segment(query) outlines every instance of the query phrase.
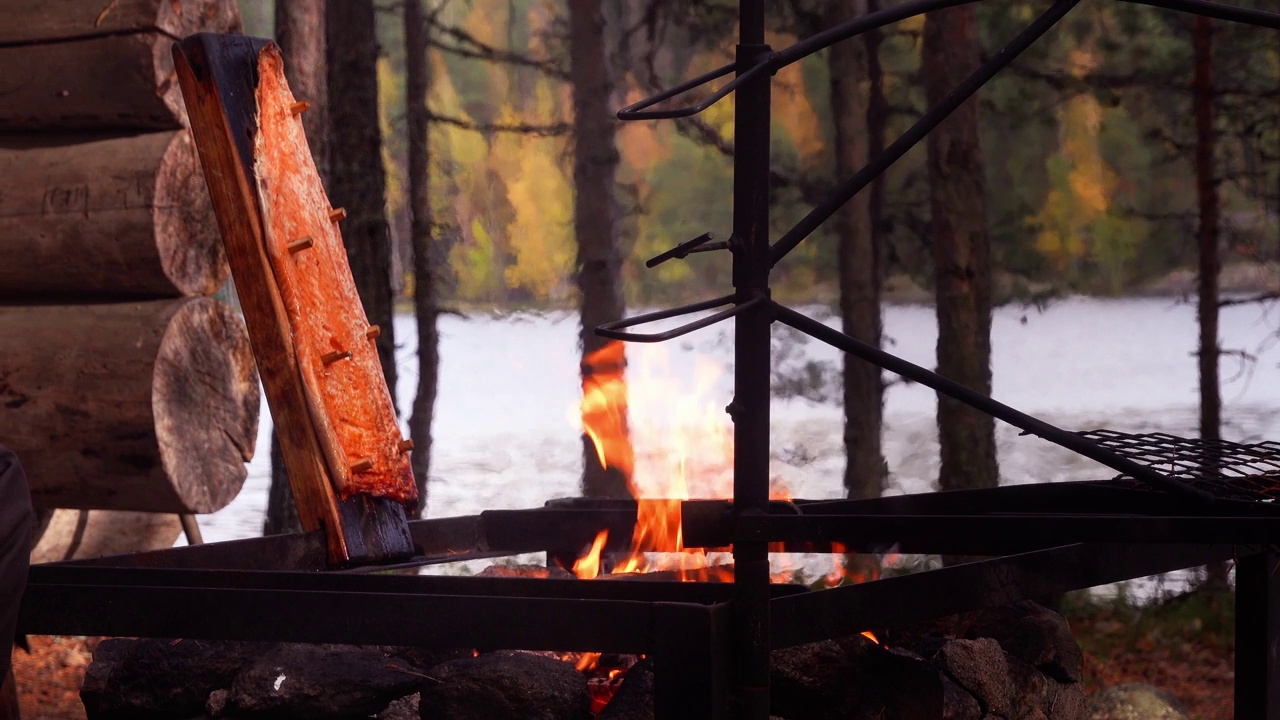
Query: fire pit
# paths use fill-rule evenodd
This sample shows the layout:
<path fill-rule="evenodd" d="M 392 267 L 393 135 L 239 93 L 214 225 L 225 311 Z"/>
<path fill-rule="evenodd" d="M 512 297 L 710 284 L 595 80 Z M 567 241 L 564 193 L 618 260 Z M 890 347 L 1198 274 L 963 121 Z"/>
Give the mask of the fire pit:
<path fill-rule="evenodd" d="M 679 504 L 684 546 L 733 549 L 733 583 L 377 575 L 369 571 L 540 551 L 572 561 L 606 531 L 600 551 L 620 550 L 635 533 L 637 501 L 570 499 L 539 508 L 406 523 L 413 556 L 389 562 L 333 568 L 324 531 L 33 567 L 20 623 L 26 633 L 78 634 L 465 647 L 644 654 L 651 659 L 658 718 L 767 718 L 770 710 L 771 651 L 918 621 L 1233 558 L 1237 559 L 1237 697 L 1239 712 L 1280 718 L 1276 553 L 1280 516 L 1274 502 L 1280 483 L 1278 446 L 1199 442 L 1164 436 L 1066 432 L 840 333 L 770 299 L 769 271 L 790 250 L 1072 9 L 1077 0 L 1060 0 L 775 243 L 768 242 L 769 78 L 775 70 L 859 33 L 958 2 L 954 0 L 917 0 L 867 15 L 776 52 L 764 44 L 763 0 L 741 0 L 739 53 L 733 63 L 620 111 L 624 121 L 691 116 L 736 91 L 733 239 L 717 245 L 704 235 L 653 259 L 657 262 L 709 249 L 728 249 L 733 256 L 733 294 L 604 326 L 599 334 L 624 341 L 660 342 L 733 317 L 736 327 L 735 396 L 729 407 L 735 432 L 733 500 L 689 500 Z M 776 320 L 1114 469 L 1117 480 L 925 494 L 857 501 L 769 500 L 770 325 Z M 847 551 L 987 555 L 991 560 L 819 591 L 769 581 L 769 550 L 830 551 L 836 542 Z M 248 40 L 197 35 L 180 46 L 227 85 L 222 92 L 243 93 L 259 46 Z M 1197 0 L 1141 0 L 1146 4 L 1280 29 L 1280 15 Z M 654 110 L 659 104 L 730 73 L 736 76 L 699 105 Z M 642 334 L 630 329 L 637 325 L 725 307 L 672 331 Z M 344 523 L 378 518 L 376 507 L 353 508 Z"/>

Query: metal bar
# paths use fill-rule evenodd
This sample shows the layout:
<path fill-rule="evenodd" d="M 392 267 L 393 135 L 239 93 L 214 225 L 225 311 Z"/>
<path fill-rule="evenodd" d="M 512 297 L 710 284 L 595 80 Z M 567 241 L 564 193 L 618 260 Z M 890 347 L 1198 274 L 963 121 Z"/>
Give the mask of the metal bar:
<path fill-rule="evenodd" d="M 785 647 L 857 633 L 870 627 L 890 627 L 1027 599 L 1042 600 L 1073 590 L 1220 561 L 1232 557 L 1232 546 L 1187 544 L 1154 547 L 1089 545 L 1073 545 L 1049 550 L 948 567 L 934 571 L 886 579 L 773 600 L 773 647 Z"/>
<path fill-rule="evenodd" d="M 978 1 L 974 0 L 914 0 L 861 16 L 853 20 L 834 26 L 803 39 L 776 53 L 770 64 L 771 68 L 775 71 L 837 43 L 896 22 L 923 14 Z"/>
<path fill-rule="evenodd" d="M 1017 410 L 936 373 L 885 352 L 774 302 L 773 307 L 779 321 L 857 357 L 947 395 L 1020 429 L 1103 464 L 1147 484 L 1207 503 L 1212 503 L 1217 500 L 1208 493 L 1165 477 L 1151 469 L 1119 456 L 1093 442 Z"/>
<path fill-rule="evenodd" d="M 792 500 L 802 514 L 974 514 L 1000 512 L 1094 513 L 1104 509 L 1107 513 L 1126 513 L 1150 515 L 1196 515 L 1207 510 L 1203 504 L 1165 493 L 1141 489 L 1118 487 L 1108 481 L 1087 482 L 1040 483 L 965 490 L 955 490 L 852 500 Z M 1230 515 L 1255 515 L 1256 503 L 1240 502 Z"/>
<path fill-rule="evenodd" d="M 1269 720 L 1280 720 L 1280 684 L 1274 681 L 1280 674 L 1280 572 L 1280 557 L 1272 552 L 1240 557 L 1236 565 L 1236 632 L 1234 705 L 1236 718 L 1265 718 Z"/>
<path fill-rule="evenodd" d="M 743 83 L 735 98 L 735 140 L 733 194 L 733 228 L 729 244 L 733 256 L 732 277 L 740 301 L 760 301 L 754 307 L 736 316 L 734 397 L 728 409 L 734 423 L 734 454 L 733 514 L 739 519 L 768 513 L 771 358 L 769 295 L 769 236 L 771 87 L 769 74 L 761 74 Z M 732 607 L 733 689 L 732 716 L 737 720 L 766 720 L 769 716 L 770 657 L 769 560 L 767 543 L 743 541 L 733 545 L 736 591 Z M 764 40 L 764 0 L 739 0 L 739 42 L 736 52 L 737 67 L 757 69 L 772 52 Z"/>
<path fill-rule="evenodd" d="M 995 75 L 1035 42 L 1073 8 L 1080 0 L 1059 0 L 998 52 L 993 55 L 936 105 L 932 107 L 910 128 L 850 178 L 839 185 L 819 204 L 772 246 L 771 263 L 776 264 L 844 204 L 905 154 Z"/>
<path fill-rule="evenodd" d="M 686 108 L 670 111 L 655 111 L 643 112 L 649 107 L 694 89 L 711 81 L 732 73 L 736 68 L 736 63 L 730 63 L 703 74 L 674 87 L 626 106 L 617 113 L 618 119 L 624 121 L 647 119 L 667 119 L 692 115 L 703 110 L 725 95 L 718 93 L 691 109 Z"/>
<path fill-rule="evenodd" d="M 1217 19 L 1273 29 L 1280 29 L 1280 14 L 1273 12 L 1240 7 L 1202 0 L 1121 0 L 1126 2 L 1210 17 Z"/>
<path fill-rule="evenodd" d="M 43 587 L 66 586 L 112 586 L 137 588 L 143 593 L 152 588 L 220 589 L 301 591 L 544 598 L 555 599 L 612 600 L 709 604 L 727 602 L 732 598 L 733 589 L 731 584 L 681 582 L 677 580 L 656 581 L 646 575 L 622 575 L 596 580 L 442 576 L 385 575 L 356 575 L 333 573 L 87 567 L 82 565 L 35 565 L 30 569 L 29 583 Z M 806 591 L 802 586 L 774 585 L 770 587 L 776 597 Z"/>
<path fill-rule="evenodd" d="M 729 648 L 726 634 L 730 614 L 726 605 L 704 606 L 668 604 L 659 604 L 655 607 L 654 700 L 654 717 L 660 720 L 682 719 L 695 720 L 726 720 L 729 716 L 724 700 L 729 686 Z"/>
<path fill-rule="evenodd" d="M 524 597 L 450 596 L 403 593 L 340 592 L 208 587 L 149 587 L 36 583 L 28 586 L 19 616 L 19 631 L 30 634 L 95 635 L 297 642 L 410 645 L 434 648 L 474 648 L 483 650 L 515 647 L 534 650 L 597 651 L 644 653 L 652 652 L 653 603 L 630 601 Z"/>
<path fill-rule="evenodd" d="M 753 297 L 732 307 L 712 315 L 663 332 L 649 334 L 621 332 L 617 328 L 638 325 L 642 316 L 596 326 L 595 333 L 600 336 L 624 341 L 654 343 L 672 339 L 736 316 L 760 305 L 764 302 L 764 298 Z M 694 306 L 686 306 L 680 314 L 692 313 Z M 657 316 L 663 313 L 652 313 Z"/>
<path fill-rule="evenodd" d="M 1187 542 L 1208 543 L 1266 544 L 1280 542 L 1280 518 L 1200 517 L 1158 517 L 1112 514 L 1092 514 L 882 515 L 808 515 L 749 517 L 738 520 L 738 537 L 757 541 L 780 542 L 811 540 L 853 542 L 869 541 L 931 543 L 935 552 L 955 553 L 950 549 L 955 543 L 984 544 L 999 554 L 1010 540 L 1055 545 L 1085 542 L 1108 543 L 1174 544 Z"/>

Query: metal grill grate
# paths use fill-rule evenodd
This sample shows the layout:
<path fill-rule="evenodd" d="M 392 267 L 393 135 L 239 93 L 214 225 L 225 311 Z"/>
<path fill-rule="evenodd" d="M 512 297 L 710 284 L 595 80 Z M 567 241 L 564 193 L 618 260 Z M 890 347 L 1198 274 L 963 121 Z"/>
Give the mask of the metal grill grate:
<path fill-rule="evenodd" d="M 1084 437 L 1133 462 L 1149 467 L 1174 481 L 1188 485 L 1221 499 L 1272 502 L 1280 499 L 1280 442 L 1271 441 L 1255 444 L 1243 444 L 1220 440 L 1187 439 L 1164 433 L 1131 434 L 1108 430 L 1096 430 L 1079 433 Z M 1123 475 L 1116 479 L 1128 485 L 1134 480 Z"/>

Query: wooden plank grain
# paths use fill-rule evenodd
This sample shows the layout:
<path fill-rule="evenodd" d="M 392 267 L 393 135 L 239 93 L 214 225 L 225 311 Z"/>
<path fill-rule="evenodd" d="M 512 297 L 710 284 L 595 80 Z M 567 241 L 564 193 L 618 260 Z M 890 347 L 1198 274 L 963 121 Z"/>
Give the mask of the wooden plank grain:
<path fill-rule="evenodd" d="M 194 135 L 265 390 L 275 423 L 290 482 L 304 529 L 325 528 L 330 562 L 336 564 L 375 562 L 413 554 L 404 508 L 392 500 L 360 496 L 344 501 L 337 496 L 299 369 L 291 328 L 267 252 L 264 222 L 254 182 L 253 157 L 257 128 L 256 88 L 258 55 L 268 42 L 248 37 L 201 34 L 174 44 L 175 64 Z"/>

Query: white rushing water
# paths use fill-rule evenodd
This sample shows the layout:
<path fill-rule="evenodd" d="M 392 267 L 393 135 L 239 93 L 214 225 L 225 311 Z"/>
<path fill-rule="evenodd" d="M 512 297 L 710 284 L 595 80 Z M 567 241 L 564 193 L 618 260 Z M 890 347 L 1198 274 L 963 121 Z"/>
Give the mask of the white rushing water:
<path fill-rule="evenodd" d="M 579 394 L 575 314 L 441 317 L 441 363 L 427 514 L 430 518 L 472 514 L 488 509 L 537 507 L 550 498 L 577 496 L 581 466 L 579 433 L 573 421 Z M 997 309 L 993 323 L 993 395 L 998 400 L 1069 430 L 1105 428 L 1134 432 L 1161 431 L 1192 437 L 1198 433 L 1195 306 L 1167 298 L 1115 299 L 1074 298 L 1055 302 L 1042 311 L 1013 305 Z M 698 402 L 714 424 L 728 428 L 723 409 L 731 397 L 732 323 L 724 323 L 659 346 L 630 345 L 628 379 L 633 391 L 643 387 L 649 395 L 631 398 L 638 482 L 656 482 L 685 432 L 672 429 L 673 407 Z M 1280 311 L 1273 306 L 1224 307 L 1221 322 L 1222 348 L 1253 356 L 1247 363 L 1238 355 L 1223 356 L 1224 438 L 1243 441 L 1280 438 L 1280 350 L 1273 339 L 1280 325 Z M 771 476 L 798 498 L 842 497 L 843 454 L 840 406 L 801 399 L 774 400 Z M 886 392 L 884 448 L 891 475 L 889 493 L 928 491 L 934 487 L 937 459 L 934 393 L 923 386 L 894 383 Z M 997 422 L 997 442 L 1003 484 L 1102 479 L 1114 472 Z M 259 536 L 269 484 L 269 419 L 264 401 L 257 449 L 242 493 L 222 511 L 198 518 L 206 542 Z M 936 326 L 931 306 L 890 306 L 885 309 L 886 349 L 919 365 L 933 367 Z M 415 334 L 411 315 L 396 318 L 399 408 L 407 415 L 416 386 Z M 774 341 L 788 368 L 839 361 L 838 351 L 777 327 Z M 695 486 L 694 496 L 727 479 L 722 447 L 710 441 L 686 463 L 705 484 Z M 662 378 L 660 389 L 646 383 L 652 378 Z"/>

